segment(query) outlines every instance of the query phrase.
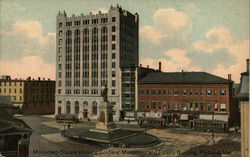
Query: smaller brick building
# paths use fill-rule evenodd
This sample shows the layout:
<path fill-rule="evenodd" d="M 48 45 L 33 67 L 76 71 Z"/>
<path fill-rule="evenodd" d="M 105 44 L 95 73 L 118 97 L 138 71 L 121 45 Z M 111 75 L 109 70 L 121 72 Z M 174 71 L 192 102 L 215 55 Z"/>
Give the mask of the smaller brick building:
<path fill-rule="evenodd" d="M 147 75 L 147 76 L 139 80 L 138 85 L 138 116 L 141 117 L 146 116 L 171 117 L 167 120 L 170 122 L 177 122 L 181 120 L 203 119 L 212 120 L 222 120 L 228 122 L 230 114 L 230 106 L 232 102 L 232 88 L 233 82 L 230 74 L 228 80 L 205 72 L 175 72 L 171 73 L 167 72 L 154 72 Z"/>
<path fill-rule="evenodd" d="M 0 79 L 0 96 L 10 96 L 12 101 L 13 105 L 18 106 L 23 114 L 53 114 L 55 110 L 55 81 L 50 80 L 40 79 L 40 76 L 36 81 L 35 79 L 31 79 L 30 77 L 25 80 L 19 79 L 11 79 L 11 77 L 7 77 Z"/>

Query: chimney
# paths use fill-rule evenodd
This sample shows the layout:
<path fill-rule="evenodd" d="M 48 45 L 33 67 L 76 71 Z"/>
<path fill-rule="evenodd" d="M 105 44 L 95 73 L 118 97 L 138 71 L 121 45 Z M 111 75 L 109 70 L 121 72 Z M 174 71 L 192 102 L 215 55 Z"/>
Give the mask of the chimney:
<path fill-rule="evenodd" d="M 161 62 L 159 62 L 159 71 L 161 71 Z"/>
<path fill-rule="evenodd" d="M 149 65 L 147 65 L 147 68 L 149 68 Z"/>
<path fill-rule="evenodd" d="M 142 67 L 142 64 L 140 64 L 140 67 Z"/>
<path fill-rule="evenodd" d="M 231 81 L 231 74 L 228 74 L 228 80 Z"/>
<path fill-rule="evenodd" d="M 246 69 L 249 74 L 249 59 L 247 59 L 246 62 L 247 62 Z"/>
<path fill-rule="evenodd" d="M 38 77 L 38 81 L 42 80 L 40 79 L 42 78 Z"/>

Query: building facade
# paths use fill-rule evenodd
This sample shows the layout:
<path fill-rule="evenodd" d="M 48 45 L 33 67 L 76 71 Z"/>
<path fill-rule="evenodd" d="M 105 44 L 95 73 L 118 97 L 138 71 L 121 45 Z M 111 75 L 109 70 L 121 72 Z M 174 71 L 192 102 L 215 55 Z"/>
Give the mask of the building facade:
<path fill-rule="evenodd" d="M 250 115 L 249 96 L 249 59 L 247 59 L 247 71 L 242 73 L 241 74 L 240 91 L 238 95 L 236 96 L 238 97 L 240 101 L 241 127 L 241 157 L 249 157 L 250 155 Z"/>
<path fill-rule="evenodd" d="M 55 103 L 55 81 L 47 80 L 38 78 L 37 80 L 33 79 L 30 78 L 30 77 L 25 80 L 12 79 L 9 77 L 4 78 L 6 79 L 0 79 L 0 96 L 9 96 L 11 97 L 11 101 L 13 105 L 18 106 L 23 114 L 52 114 L 54 113 Z"/>
<path fill-rule="evenodd" d="M 29 155 L 29 145 L 30 137 L 32 133 L 32 130 L 26 123 L 19 119 L 14 118 L 13 113 L 15 112 L 16 108 L 16 107 L 12 105 L 10 100 L 6 99 L 6 97 L 8 98 L 9 96 L 0 96 L 0 148 L 0 156 L 2 155 L 5 157 L 28 157 Z"/>
<path fill-rule="evenodd" d="M 97 119 L 99 114 L 98 107 L 102 100 L 101 91 L 106 84 L 108 88 L 108 99 L 114 106 L 115 121 L 119 119 L 122 108 L 122 84 L 121 80 L 123 67 L 137 66 L 139 58 L 138 51 L 138 31 L 139 17 L 137 13 L 133 15 L 129 12 L 124 10 L 118 6 L 113 8 L 112 5 L 108 12 L 109 13 L 103 13 L 93 14 L 76 16 L 68 17 L 65 12 L 57 14 L 57 46 L 56 89 L 56 106 L 55 113 L 58 114 L 64 113 L 69 114 L 82 114 L 83 112 L 88 113 L 87 117 L 91 119 Z"/>
<path fill-rule="evenodd" d="M 232 100 L 232 87 L 233 81 L 231 81 L 231 74 L 228 79 L 221 78 L 204 72 L 186 72 L 164 73 L 154 72 L 149 74 L 145 77 L 139 80 L 138 87 L 138 116 L 144 117 L 151 116 L 159 117 L 171 115 L 172 119 L 169 122 L 175 122 L 181 120 L 186 120 L 198 118 L 198 119 L 217 120 L 222 120 L 228 122 L 229 118 L 230 109 L 230 105 Z"/>

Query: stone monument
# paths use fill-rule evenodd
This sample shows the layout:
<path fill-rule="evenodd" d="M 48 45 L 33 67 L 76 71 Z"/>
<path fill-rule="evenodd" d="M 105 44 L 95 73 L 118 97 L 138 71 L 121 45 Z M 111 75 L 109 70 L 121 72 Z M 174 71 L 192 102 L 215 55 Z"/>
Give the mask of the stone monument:
<path fill-rule="evenodd" d="M 96 129 L 91 129 L 91 131 L 101 132 L 108 133 L 110 132 L 118 129 L 113 121 L 113 105 L 109 102 L 107 97 L 108 89 L 106 85 L 101 94 L 102 98 L 103 96 L 103 101 L 99 107 L 99 120 L 96 125 Z"/>

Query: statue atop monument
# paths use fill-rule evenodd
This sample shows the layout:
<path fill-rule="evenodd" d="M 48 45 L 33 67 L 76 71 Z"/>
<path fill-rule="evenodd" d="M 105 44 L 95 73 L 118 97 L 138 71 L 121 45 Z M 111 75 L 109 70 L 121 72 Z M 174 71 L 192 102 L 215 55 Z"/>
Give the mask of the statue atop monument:
<path fill-rule="evenodd" d="M 101 95 L 103 98 L 103 102 L 108 102 L 107 93 L 108 95 L 108 89 L 106 84 L 105 87 L 102 92 Z"/>

